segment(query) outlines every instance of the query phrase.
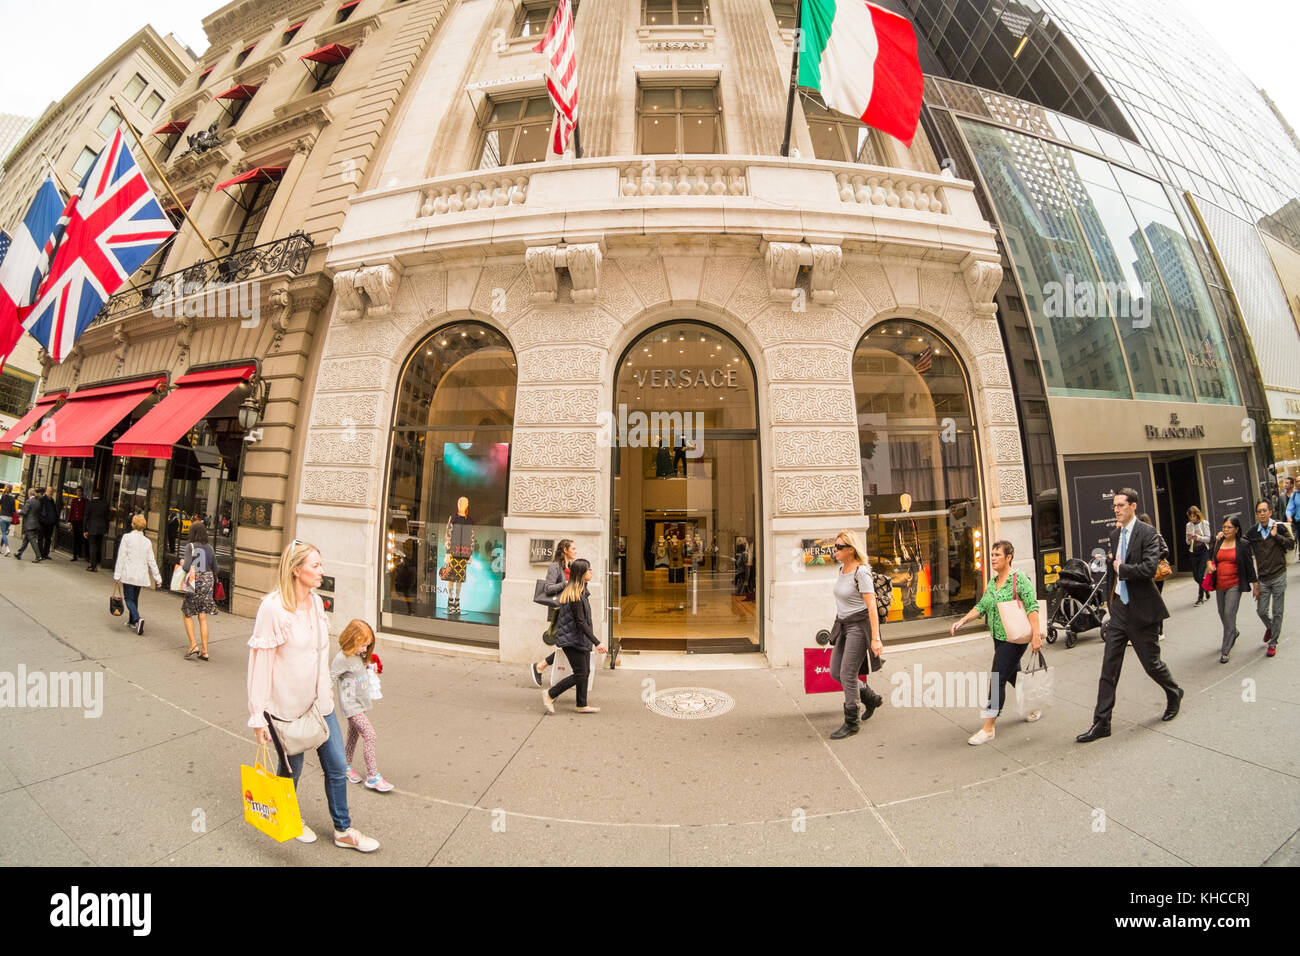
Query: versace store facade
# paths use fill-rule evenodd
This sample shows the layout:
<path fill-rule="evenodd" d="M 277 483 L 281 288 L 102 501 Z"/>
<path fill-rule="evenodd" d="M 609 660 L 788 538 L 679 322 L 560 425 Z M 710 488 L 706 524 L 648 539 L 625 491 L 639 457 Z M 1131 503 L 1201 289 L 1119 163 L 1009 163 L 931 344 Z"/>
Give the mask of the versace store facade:
<path fill-rule="evenodd" d="M 321 546 L 334 587 L 336 623 L 365 616 L 390 638 L 519 661 L 539 656 L 546 612 L 531 599 L 557 541 L 569 537 L 592 566 L 597 633 L 632 653 L 761 653 L 775 666 L 795 665 L 834 615 L 829 539 L 846 527 L 863 532 L 872 564 L 893 579 L 892 639 L 938 636 L 982 594 L 987 542 L 1008 537 L 1032 568 L 1031 520 L 1016 406 L 993 297 L 1003 277 L 994 236 L 968 182 L 941 172 L 922 132 L 910 148 L 805 102 L 796 104 L 791 158 L 779 156 L 790 48 L 766 4 L 719 4 L 714 22 L 626 31 L 627 11 L 612 4 L 582 8 L 575 20 L 589 98 L 579 159 L 547 152 L 550 111 L 530 104 L 545 88 L 524 40 L 492 44 L 493 31 L 511 24 L 487 5 L 460 5 L 445 22 L 328 252 L 335 287 L 319 362 L 304 384 L 309 420 L 296 509 L 296 536 Z"/>

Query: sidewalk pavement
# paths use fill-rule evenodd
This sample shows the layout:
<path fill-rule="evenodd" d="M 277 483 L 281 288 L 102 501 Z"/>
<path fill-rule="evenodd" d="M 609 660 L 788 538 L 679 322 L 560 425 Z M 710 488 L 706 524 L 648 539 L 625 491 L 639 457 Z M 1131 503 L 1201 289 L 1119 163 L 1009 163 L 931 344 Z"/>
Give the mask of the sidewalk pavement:
<path fill-rule="evenodd" d="M 379 767 L 398 789 L 385 795 L 348 785 L 353 824 L 383 845 L 368 856 L 332 846 L 320 767 L 309 753 L 299 793 L 305 821 L 323 835 L 315 845 L 277 844 L 243 822 L 238 769 L 256 749 L 246 723 L 247 618 L 223 614 L 211 620 L 211 662 L 188 661 L 177 595 L 143 592 L 144 637 L 107 615 L 110 574 L 92 575 L 63 555 L 39 566 L 0 558 L 0 677 L 38 671 L 103 673 L 103 715 L 88 719 L 81 709 L 0 708 L 0 865 L 387 865 L 540 864 L 675 865 L 748 864 L 957 865 L 1300 865 L 1300 568 L 1290 567 L 1292 607 L 1277 658 L 1267 659 L 1252 601 L 1242 601 L 1239 641 L 1229 664 L 1219 665 L 1219 624 L 1213 604 L 1194 609 L 1195 585 L 1186 576 L 1170 582 L 1164 656 L 1187 693 L 1178 719 L 1162 724 L 1164 696 L 1128 651 L 1110 738 L 1082 746 L 1073 737 L 1089 727 L 1100 667 L 1100 632 L 1086 632 L 1076 647 L 1044 646 L 1056 674 L 1056 697 L 1038 724 L 1003 717 L 993 743 L 971 748 L 965 739 L 981 725 L 977 708 L 895 706 L 893 681 L 922 672 L 982 672 L 992 659 L 988 640 L 915 648 L 886 648 L 886 670 L 871 681 L 887 702 L 854 738 L 827 740 L 842 718 L 839 695 L 804 695 L 798 669 L 645 671 L 630 654 L 618 671 L 598 670 L 592 700 L 601 714 L 576 715 L 570 692 L 547 717 L 524 667 L 381 644 L 384 695 L 369 715 L 378 732 Z M 710 719 L 670 719 L 650 711 L 642 696 L 674 687 L 705 687 L 732 696 L 733 709 Z"/>

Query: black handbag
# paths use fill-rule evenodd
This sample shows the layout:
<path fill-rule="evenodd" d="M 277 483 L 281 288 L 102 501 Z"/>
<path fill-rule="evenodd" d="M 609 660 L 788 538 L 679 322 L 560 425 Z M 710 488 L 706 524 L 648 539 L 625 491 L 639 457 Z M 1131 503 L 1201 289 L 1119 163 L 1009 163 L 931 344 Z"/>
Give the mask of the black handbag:
<path fill-rule="evenodd" d="M 113 591 L 110 596 L 109 608 L 111 616 L 122 616 L 125 611 L 123 598 L 120 589 L 120 584 L 115 582 Z"/>
<path fill-rule="evenodd" d="M 544 579 L 535 581 L 535 592 L 533 600 L 535 603 L 552 608 L 558 608 L 560 603 L 558 596 L 546 595 L 545 590 L 549 583 Z"/>

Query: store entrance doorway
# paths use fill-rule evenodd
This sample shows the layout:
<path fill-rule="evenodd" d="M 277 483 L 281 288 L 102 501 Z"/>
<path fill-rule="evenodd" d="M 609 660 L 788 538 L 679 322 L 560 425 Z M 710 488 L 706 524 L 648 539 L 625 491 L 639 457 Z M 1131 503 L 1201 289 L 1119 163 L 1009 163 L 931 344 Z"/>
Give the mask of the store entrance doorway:
<path fill-rule="evenodd" d="M 1204 512 L 1205 506 L 1201 498 L 1195 454 L 1175 457 L 1157 458 L 1153 461 L 1156 512 L 1152 514 L 1174 557 L 1171 562 L 1176 572 L 1193 570 L 1193 559 L 1185 541 L 1186 515 L 1189 508 L 1196 504 Z"/>
<path fill-rule="evenodd" d="M 649 331 L 620 358 L 613 411 L 606 426 L 614 457 L 609 602 L 610 635 L 622 650 L 709 653 L 756 651 L 761 647 L 757 531 L 759 527 L 758 455 L 753 372 L 743 351 L 726 335 L 698 323 L 671 323 Z"/>

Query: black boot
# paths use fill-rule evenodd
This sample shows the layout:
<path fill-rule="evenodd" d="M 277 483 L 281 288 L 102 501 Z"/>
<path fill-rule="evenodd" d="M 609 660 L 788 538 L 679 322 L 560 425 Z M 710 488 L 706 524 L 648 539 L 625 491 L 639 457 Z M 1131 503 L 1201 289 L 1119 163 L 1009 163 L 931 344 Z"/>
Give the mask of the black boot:
<path fill-rule="evenodd" d="M 876 709 L 883 705 L 883 700 L 879 695 L 872 692 L 864 682 L 860 689 L 859 695 L 864 708 L 864 712 L 861 718 L 862 721 L 868 720 L 872 715 Z"/>
<path fill-rule="evenodd" d="M 830 739 L 841 739 L 858 733 L 860 728 L 859 716 L 856 704 L 844 706 L 844 724 L 830 735 Z"/>

